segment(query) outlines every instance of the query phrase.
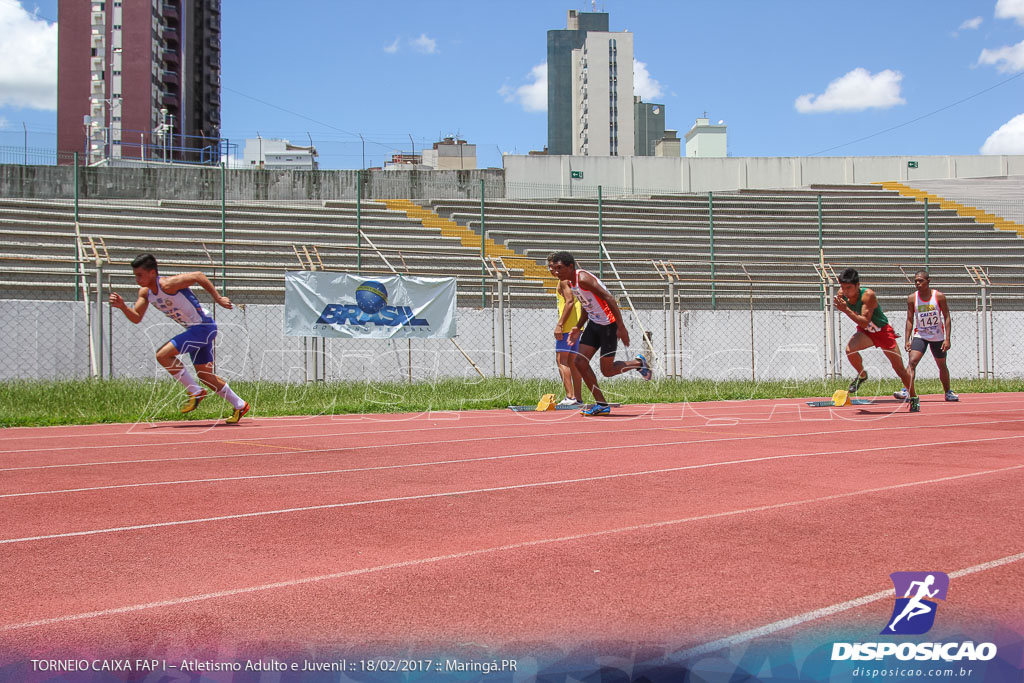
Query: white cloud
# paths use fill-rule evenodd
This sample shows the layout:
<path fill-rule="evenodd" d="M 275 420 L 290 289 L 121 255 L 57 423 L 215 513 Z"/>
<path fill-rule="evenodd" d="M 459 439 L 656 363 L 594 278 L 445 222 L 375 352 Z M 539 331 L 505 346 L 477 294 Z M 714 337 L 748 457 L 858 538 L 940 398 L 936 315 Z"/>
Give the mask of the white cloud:
<path fill-rule="evenodd" d="M 0 106 L 13 106 L 49 110 L 56 110 L 57 88 L 57 25 L 35 17 L 17 3 L 0 2 Z"/>
<path fill-rule="evenodd" d="M 547 110 L 547 93 L 548 89 L 547 76 L 547 64 L 543 63 L 532 67 L 530 74 L 531 82 L 515 88 L 504 84 L 498 92 L 506 102 L 514 102 L 518 101 L 524 110 L 530 112 L 543 112 Z"/>
<path fill-rule="evenodd" d="M 396 38 L 391 44 L 385 45 L 383 49 L 385 53 L 394 54 L 398 51 L 400 42 L 400 38 Z"/>
<path fill-rule="evenodd" d="M 996 4 L 995 13 L 996 18 L 1016 20 L 1018 24 L 1024 26 L 1024 0 L 998 0 Z"/>
<path fill-rule="evenodd" d="M 983 19 L 980 15 L 971 19 L 966 20 L 960 25 L 958 30 L 977 30 L 982 23 Z"/>
<path fill-rule="evenodd" d="M 1024 70 L 1024 41 L 1013 46 L 1005 46 L 994 50 L 984 49 L 978 59 L 978 64 L 988 64 L 995 65 L 1000 72 L 1011 73 Z"/>
<path fill-rule="evenodd" d="M 659 82 L 651 77 L 647 69 L 646 63 L 640 62 L 634 58 L 634 94 L 639 96 L 645 100 L 649 100 L 661 98 L 664 93 L 662 86 Z"/>
<path fill-rule="evenodd" d="M 410 45 L 416 50 L 425 54 L 433 54 L 437 52 L 437 45 L 435 40 L 423 33 L 417 38 L 410 41 Z"/>
<path fill-rule="evenodd" d="M 1024 114 L 1019 114 L 991 134 L 980 149 L 980 154 L 1024 154 Z"/>
<path fill-rule="evenodd" d="M 838 111 L 860 111 L 871 108 L 885 109 L 897 105 L 905 104 L 905 100 L 899 95 L 903 76 L 900 72 L 887 69 L 873 75 L 864 68 L 856 68 L 843 76 L 830 82 L 824 93 L 819 95 L 807 94 L 799 96 L 793 104 L 799 113 L 816 113 Z"/>

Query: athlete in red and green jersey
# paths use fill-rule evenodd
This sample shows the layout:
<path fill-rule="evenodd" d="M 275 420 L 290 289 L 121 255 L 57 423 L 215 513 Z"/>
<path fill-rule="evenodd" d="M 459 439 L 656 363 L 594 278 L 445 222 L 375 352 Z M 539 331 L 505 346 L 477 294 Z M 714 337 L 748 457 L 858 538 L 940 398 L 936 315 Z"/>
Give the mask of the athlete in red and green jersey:
<path fill-rule="evenodd" d="M 841 292 L 834 300 L 835 306 L 857 324 L 858 329 L 850 339 L 846 347 L 846 353 L 851 364 L 858 374 L 849 387 L 850 393 L 855 393 L 868 378 L 859 351 L 875 346 L 883 350 L 896 373 L 902 381 L 910 399 L 910 412 L 918 412 L 921 406 L 915 390 L 913 377 L 905 368 L 894 331 L 880 307 L 875 294 L 871 289 L 860 287 L 859 275 L 854 268 L 846 268 L 839 278 Z"/>

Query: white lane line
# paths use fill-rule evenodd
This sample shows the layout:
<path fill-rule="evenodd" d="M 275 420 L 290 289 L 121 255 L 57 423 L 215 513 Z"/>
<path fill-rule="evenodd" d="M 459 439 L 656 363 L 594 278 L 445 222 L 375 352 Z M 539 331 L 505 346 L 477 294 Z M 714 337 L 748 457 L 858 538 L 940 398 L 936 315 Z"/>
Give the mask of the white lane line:
<path fill-rule="evenodd" d="M 693 414 L 689 417 L 700 417 L 710 420 L 730 419 L 736 411 L 746 409 L 742 406 L 730 407 L 727 415 L 711 415 L 716 411 L 707 409 L 708 404 L 681 403 L 677 404 L 635 404 L 629 407 L 648 408 L 643 413 L 630 417 L 629 420 L 651 419 L 657 422 L 669 422 L 686 417 L 655 417 L 657 408 L 667 406 L 681 414 L 684 409 Z M 203 439 L 188 441 L 143 442 L 128 444 L 117 444 L 0 450 L 0 455 L 39 452 L 76 451 L 80 450 L 199 445 L 203 444 L 220 443 L 223 439 Z M 372 434 L 393 434 L 471 429 L 476 430 L 502 428 L 524 427 L 533 424 L 549 424 L 550 418 L 546 414 L 543 422 L 521 418 L 514 422 L 504 421 L 488 424 L 440 424 L 428 427 L 378 430 Z M 765 419 L 741 417 L 736 424 L 715 424 L 687 425 L 702 427 L 725 427 L 743 425 L 754 426 L 762 424 L 784 424 L 808 421 L 799 419 L 776 421 L 772 416 L 777 412 L 798 412 L 802 410 L 813 410 L 802 403 L 796 404 L 778 404 L 771 406 L 750 406 L 765 414 Z M 293 425 L 298 429 L 306 430 L 300 433 L 273 436 L 258 434 L 238 437 L 243 440 L 269 440 L 307 438 L 327 438 L 349 436 L 365 436 L 368 432 L 364 430 L 309 434 L 309 427 L 337 427 L 337 424 L 315 424 L 311 425 Z M 9 440 L 36 440 L 48 438 L 90 438 L 98 436 L 125 436 L 130 435 L 149 436 L 138 432 L 109 432 L 95 435 L 47 435 L 0 438 L 0 443 Z M 958 415 L 968 414 L 989 415 L 993 413 L 1021 412 L 1024 408 L 1005 408 L 1011 401 L 992 401 L 988 403 L 1005 407 L 999 410 L 970 410 L 981 405 L 973 400 L 969 405 L 955 410 Z M 885 415 L 898 415 L 902 406 L 894 403 L 875 406 L 883 408 L 890 404 L 894 411 Z M 381 421 L 368 421 L 360 423 L 340 423 L 346 427 L 381 423 Z M 920 417 L 942 417 L 932 411 Z M 564 419 L 571 419 L 574 414 L 570 411 L 565 411 Z M 416 419 L 432 419 L 418 414 Z M 237 436 L 237 429 L 232 429 L 233 435 Z M 618 430 L 610 427 L 609 432 Z M 700 410 L 692 406 L 701 406 Z"/>
<path fill-rule="evenodd" d="M 314 449 L 292 453 L 272 453 L 262 452 L 220 455 L 71 463 L 0 468 L 0 472 L 6 472 L 169 462 L 231 459 L 257 457 L 291 457 L 304 453 L 318 456 L 356 451 L 424 446 L 444 446 L 463 443 L 524 438 L 536 439 L 551 436 L 564 437 L 565 431 L 551 433 L 533 434 L 526 437 L 515 436 L 503 437 L 481 437 L 465 439 L 378 444 L 321 449 Z M 849 432 L 849 425 L 840 429 L 810 432 L 740 436 L 638 444 L 642 446 L 663 446 L 822 436 Z M 896 424 L 882 427 L 858 428 L 859 433 L 895 430 L 904 431 L 919 429 L 947 429 L 1024 422 L 1024 418 L 1020 419 L 973 422 L 917 425 Z M 590 446 L 574 449 L 509 455 L 431 463 L 420 463 L 408 466 L 420 466 L 424 464 L 446 464 L 512 457 L 572 453 L 619 448 L 619 446 L 610 445 L 606 446 Z M 616 434 L 639 432 L 664 431 L 667 427 L 654 427 L 631 430 L 615 430 Z M 589 432 L 586 436 L 604 436 L 603 433 Z M 637 447 L 636 443 L 622 447 Z"/>
<path fill-rule="evenodd" d="M 529 541 L 363 568 L 328 574 L 176 598 L 165 600 L 5 625 L 0 626 L 0 632 L 5 632 L 135 612 L 149 609 L 178 606 L 190 603 L 316 583 L 391 570 L 425 565 L 535 547 L 663 528 L 689 523 L 795 507 L 805 505 L 845 499 L 857 496 L 965 479 L 1021 469 L 1024 465 L 1010 467 L 892 485 L 814 498 L 664 521 L 648 523 L 552 538 Z M 981 570 L 976 567 L 989 568 L 1022 558 L 1023 554 L 1002 559 L 949 574 L 954 577 Z M 891 595 L 891 590 L 876 595 Z"/>
<path fill-rule="evenodd" d="M 983 439 L 923 443 L 855 449 L 756 457 L 745 459 L 605 475 L 473 489 L 327 504 L 223 515 L 210 517 L 135 525 L 7 539 L 0 539 L 0 545 L 61 538 L 67 538 L 205 523 L 292 513 L 344 508 L 386 503 L 403 502 L 554 486 L 637 477 L 731 465 L 828 455 L 844 455 L 905 449 L 917 449 L 962 444 L 1020 439 L 1024 439 L 1024 434 Z M 1024 467 L 1023 464 L 991 471 L 1007 471 Z M 646 447 L 640 444 L 618 449 Z"/>
<path fill-rule="evenodd" d="M 713 641 L 708 642 L 680 652 L 673 656 L 683 660 L 725 649 L 762 637 L 806 623 L 828 617 L 884 599 L 894 597 L 893 590 L 889 589 L 807 612 Z M 991 569 L 1024 560 L 1024 553 L 1019 553 L 949 573 L 950 578 L 956 578 Z"/>

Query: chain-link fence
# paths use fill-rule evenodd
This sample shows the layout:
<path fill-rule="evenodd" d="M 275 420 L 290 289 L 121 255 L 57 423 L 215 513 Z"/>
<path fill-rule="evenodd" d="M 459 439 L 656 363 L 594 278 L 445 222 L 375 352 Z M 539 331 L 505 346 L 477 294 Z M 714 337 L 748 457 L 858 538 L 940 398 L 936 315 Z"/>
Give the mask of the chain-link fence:
<path fill-rule="evenodd" d="M 568 249 L 615 294 L 631 330 L 632 354 L 644 349 L 661 377 L 773 380 L 827 378 L 848 372 L 842 350 L 854 324 L 830 306 L 839 271 L 854 266 L 902 335 L 914 272 L 924 268 L 949 301 L 954 327 L 949 367 L 956 377 L 1024 377 L 1017 347 L 1024 336 L 1024 240 L 1011 225 L 994 226 L 953 207 L 873 186 L 830 186 L 799 190 L 688 194 L 642 193 L 597 186 L 520 187 L 503 183 L 499 172 L 277 173 L 215 169 L 87 169 L 71 167 L 0 166 L 0 340 L 9 359 L 3 379 L 90 376 L 160 376 L 152 353 L 175 332 L 171 324 L 150 315 L 137 327 L 104 303 L 111 290 L 130 300 L 136 290 L 129 263 L 138 253 L 155 253 L 165 274 L 201 269 L 239 306 L 218 310 L 218 370 L 232 377 L 292 382 L 319 380 L 423 381 L 438 377 L 548 377 L 553 373 L 554 282 L 544 264 L 549 252 Z M 458 336 L 455 340 L 371 341 L 291 338 L 283 335 L 283 272 L 302 269 L 456 277 L 458 285 Z"/>
<path fill-rule="evenodd" d="M 296 383 L 310 381 L 434 381 L 440 378 L 512 377 L 539 378 L 553 375 L 553 323 L 557 318 L 553 295 L 522 279 L 499 279 L 484 277 L 484 305 L 480 307 L 479 294 L 458 298 L 456 339 L 360 340 L 285 336 L 283 304 L 247 303 L 246 289 L 228 291 L 236 305 L 232 310 L 213 306 L 200 291 L 218 324 L 217 371 L 228 378 Z M 830 306 L 816 310 L 821 282 L 788 280 L 787 285 L 804 291 L 802 305 L 782 308 L 773 305 L 772 282 L 755 279 L 718 283 L 731 294 L 730 306 L 716 309 L 701 304 L 710 300 L 712 281 L 630 280 L 613 277 L 603 280 L 620 305 L 631 337 L 630 355 L 642 352 L 651 360 L 658 378 L 772 381 L 832 378 L 849 372 L 843 353 L 845 342 L 856 330 L 853 321 Z M 0 300 L 0 341 L 9 360 L 0 379 L 55 379 L 81 377 L 163 377 L 153 357 L 156 350 L 181 330 L 178 325 L 152 311 L 136 326 L 106 303 L 109 292 L 118 291 L 130 304 L 137 290 L 121 266 L 103 271 L 98 299 L 94 266 L 84 266 L 85 295 L 81 301 Z M 953 348 L 947 361 L 953 377 L 1007 378 L 1024 376 L 1024 355 L 1019 353 L 1024 333 L 1023 286 L 990 285 L 944 290 L 958 310 L 951 311 Z M 908 284 L 898 298 L 878 296 L 896 332 L 903 334 Z M 267 289 L 282 286 L 283 272 L 256 283 Z M 884 375 L 887 364 L 881 354 L 865 356 Z"/>

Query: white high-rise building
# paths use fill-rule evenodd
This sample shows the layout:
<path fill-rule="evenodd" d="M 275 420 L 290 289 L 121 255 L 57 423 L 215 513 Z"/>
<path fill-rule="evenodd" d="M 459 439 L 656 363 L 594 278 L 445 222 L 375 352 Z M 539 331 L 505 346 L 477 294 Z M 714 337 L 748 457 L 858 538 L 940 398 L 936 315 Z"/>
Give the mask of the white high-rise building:
<path fill-rule="evenodd" d="M 573 108 L 573 137 L 572 154 L 598 156 L 634 156 L 633 35 L 629 32 L 603 32 L 589 31 L 586 35 L 581 48 L 572 50 Z"/>

